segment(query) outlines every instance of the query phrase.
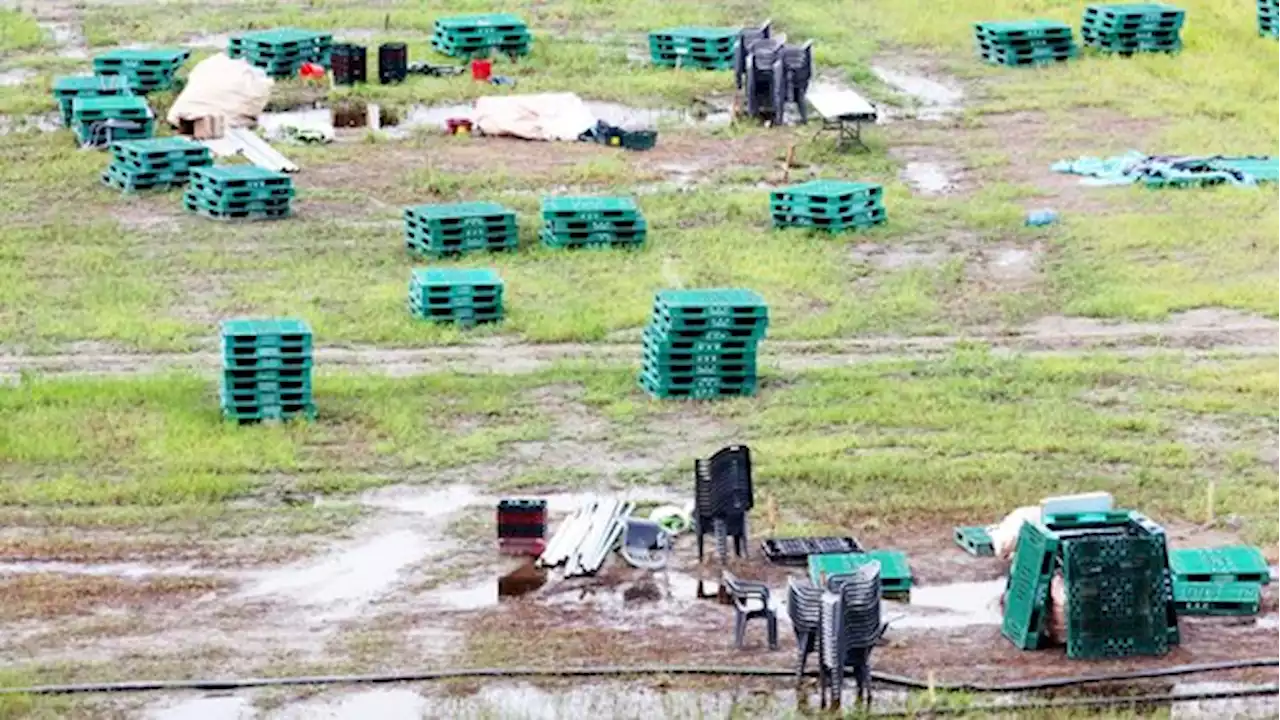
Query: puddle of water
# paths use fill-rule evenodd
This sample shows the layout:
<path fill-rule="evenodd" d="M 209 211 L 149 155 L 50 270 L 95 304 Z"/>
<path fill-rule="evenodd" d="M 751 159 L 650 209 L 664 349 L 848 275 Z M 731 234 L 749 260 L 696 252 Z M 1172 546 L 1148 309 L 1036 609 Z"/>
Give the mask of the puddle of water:
<path fill-rule="evenodd" d="M 944 193 L 952 184 L 945 171 L 941 166 L 935 163 L 923 162 L 908 162 L 904 168 L 902 175 L 903 179 L 917 189 L 923 195 L 935 195 Z"/>
<path fill-rule="evenodd" d="M 694 124 L 709 126 L 719 126 L 728 125 L 732 118 L 730 112 L 711 107 L 704 111 L 691 109 L 686 110 L 639 108 L 617 103 L 597 101 L 585 101 L 586 106 L 596 117 L 612 125 L 626 129 L 651 129 L 665 123 Z M 394 137 L 406 134 L 408 130 L 419 127 L 444 131 L 447 119 L 473 119 L 474 107 L 471 103 L 439 106 L 413 105 L 394 128 L 388 128 L 388 133 Z"/>
<path fill-rule="evenodd" d="M 314 130 L 332 136 L 334 125 L 333 112 L 327 108 L 312 109 L 262 113 L 257 120 L 269 140 L 279 139 L 286 135 L 286 128 L 294 128 L 298 130 Z"/>
<path fill-rule="evenodd" d="M 326 695 L 288 706 L 272 716 L 281 720 L 319 720 L 323 719 L 344 720 L 417 720 L 428 716 L 427 712 L 433 705 L 422 695 L 409 689 L 377 689 L 352 693 L 335 697 Z"/>
<path fill-rule="evenodd" d="M 361 501 L 363 505 L 432 517 L 441 517 L 453 514 L 473 504 L 484 502 L 484 498 L 472 487 L 464 485 L 454 485 L 443 488 L 424 491 L 420 488 L 400 487 L 383 488 L 366 494 Z"/>
<path fill-rule="evenodd" d="M 39 22 L 39 26 L 49 34 L 58 50 L 58 55 L 66 58 L 84 59 L 88 58 L 87 41 L 81 29 L 69 23 L 55 22 Z"/>
<path fill-rule="evenodd" d="M 8 70 L 0 71 L 0 87 L 14 87 L 22 84 L 37 74 L 29 68 L 13 68 Z"/>
<path fill-rule="evenodd" d="M 252 573 L 257 578 L 247 590 L 240 594 L 240 598 L 287 597 L 302 605 L 337 605 L 331 611 L 322 615 L 325 620 L 341 619 L 359 615 L 361 606 L 378 598 L 390 590 L 403 572 L 440 548 L 418 533 L 401 529 L 340 550 L 316 563 L 262 572 Z M 313 622 L 319 621 L 322 616 L 311 613 L 307 618 Z"/>
<path fill-rule="evenodd" d="M 1006 585 L 1005 578 L 990 581 L 913 587 L 909 603 L 886 601 L 881 614 L 887 618 L 902 615 L 891 623 L 891 629 L 928 629 L 957 628 L 978 625 L 999 625 L 1002 621 L 999 599 Z"/>
<path fill-rule="evenodd" d="M 257 714 L 248 698 L 237 696 L 224 696 L 222 697 L 200 697 L 161 706 L 153 706 L 142 715 L 149 720 L 247 720 Z"/>
<path fill-rule="evenodd" d="M 464 585 L 445 586 L 431 591 L 429 595 L 431 599 L 452 610 L 466 611 L 477 610 L 498 605 L 500 594 L 497 583 L 490 579 L 486 579 L 480 582 Z"/>
<path fill-rule="evenodd" d="M 949 87 L 929 78 L 880 66 L 873 65 L 871 69 L 881 81 L 914 98 L 920 103 L 921 107 L 916 110 L 915 116 L 921 120 L 934 121 L 940 120 L 961 110 L 964 96 L 962 91 Z"/>
<path fill-rule="evenodd" d="M 57 113 L 46 113 L 33 115 L 6 115 L 0 114 L 0 135 L 30 131 L 43 132 L 41 133 L 55 132 L 63 128 L 60 117 Z"/>

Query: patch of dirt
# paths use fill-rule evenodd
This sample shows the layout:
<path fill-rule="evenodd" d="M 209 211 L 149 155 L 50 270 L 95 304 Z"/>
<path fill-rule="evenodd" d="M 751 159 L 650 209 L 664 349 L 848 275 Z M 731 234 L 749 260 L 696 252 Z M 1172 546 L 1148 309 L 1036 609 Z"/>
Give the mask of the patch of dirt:
<path fill-rule="evenodd" d="M 70 576 L 50 574 L 0 576 L 0 596 L 6 599 L 0 606 L 0 621 L 8 622 L 32 619 L 48 619 L 66 615 L 80 615 L 107 611 L 139 612 L 158 607 L 170 607 L 227 588 L 226 581 L 208 577 L 158 577 L 135 580 L 106 576 Z"/>

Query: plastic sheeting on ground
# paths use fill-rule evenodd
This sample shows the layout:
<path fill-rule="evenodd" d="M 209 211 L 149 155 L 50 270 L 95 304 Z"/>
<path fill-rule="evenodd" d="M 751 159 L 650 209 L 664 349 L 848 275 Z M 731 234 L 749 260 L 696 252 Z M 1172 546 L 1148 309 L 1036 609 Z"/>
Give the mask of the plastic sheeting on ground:
<path fill-rule="evenodd" d="M 570 92 L 533 95 L 490 96 L 476 99 L 473 123 L 478 130 L 485 135 L 514 137 L 532 140 L 555 141 L 577 141 L 582 134 L 596 125 L 596 117 L 580 97 Z"/>
<path fill-rule="evenodd" d="M 1124 155 L 1107 158 L 1085 156 L 1072 160 L 1063 160 L 1052 165 L 1053 171 L 1085 176 L 1081 184 L 1102 186 L 1134 184 L 1140 182 L 1149 186 L 1230 184 L 1235 186 L 1252 187 L 1261 182 L 1275 182 L 1280 179 L 1280 157 L 1172 156 L 1151 156 L 1135 150 Z"/>
<path fill-rule="evenodd" d="M 218 53 L 200 62 L 192 69 L 184 88 L 175 100 L 166 117 L 171 125 L 178 126 L 182 120 L 194 121 L 206 118 L 220 118 L 229 127 L 242 127 L 252 125 L 268 103 L 273 82 L 262 70 L 241 59 L 233 59 L 222 53 Z"/>

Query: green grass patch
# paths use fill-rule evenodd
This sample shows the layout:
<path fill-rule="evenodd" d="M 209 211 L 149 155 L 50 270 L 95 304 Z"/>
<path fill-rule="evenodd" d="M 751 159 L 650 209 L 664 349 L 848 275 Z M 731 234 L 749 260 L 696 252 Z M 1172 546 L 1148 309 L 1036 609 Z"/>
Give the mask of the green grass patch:
<path fill-rule="evenodd" d="M 34 50 L 46 44 L 47 38 L 44 32 L 33 16 L 19 10 L 7 9 L 0 9 L 0 52 L 13 52 Z"/>

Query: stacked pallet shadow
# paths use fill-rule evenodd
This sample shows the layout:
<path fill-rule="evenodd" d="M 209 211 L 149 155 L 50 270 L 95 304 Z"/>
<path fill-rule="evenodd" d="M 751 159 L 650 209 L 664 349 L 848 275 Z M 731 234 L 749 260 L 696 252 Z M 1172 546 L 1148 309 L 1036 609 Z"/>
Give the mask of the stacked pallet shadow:
<path fill-rule="evenodd" d="M 531 35 L 525 22 L 517 16 L 506 14 L 484 14 L 455 16 L 440 18 L 434 22 L 431 44 L 436 51 L 446 56 L 463 58 L 486 57 L 492 54 L 514 57 L 528 55 L 531 48 Z"/>
<path fill-rule="evenodd" d="M 190 51 L 185 49 L 116 49 L 92 58 L 95 75 L 120 77 L 127 81 L 132 90 L 138 94 L 147 94 L 151 92 L 167 90 L 173 87 L 177 72 L 190 56 Z"/>
<path fill-rule="evenodd" d="M 757 351 L 768 325 L 768 306 L 758 294 L 745 289 L 709 289 L 705 290 L 667 290 L 656 293 L 651 318 L 643 333 L 642 362 L 639 386 L 655 398 L 709 399 L 754 395 L 757 388 Z"/>
<path fill-rule="evenodd" d="M 1030 20 L 1013 22 L 981 22 L 974 25 L 976 48 L 980 57 L 987 63 L 1008 66 L 1031 66 L 1067 61 L 1079 55 L 1072 28 L 1065 23 L 1046 20 Z"/>
<path fill-rule="evenodd" d="M 515 213 L 501 205 L 489 202 L 424 205 L 405 208 L 403 214 L 406 249 L 411 253 L 435 258 L 460 255 L 472 252 L 514 250 L 518 244 L 518 227 Z"/>
<path fill-rule="evenodd" d="M 109 186 L 125 192 L 144 190 L 164 190 L 188 184 L 192 169 L 212 166 L 212 155 L 208 148 L 201 144 L 184 138 L 175 137 L 157 139 L 122 141 L 113 143 L 110 147 L 112 161 L 102 175 L 102 181 Z"/>
<path fill-rule="evenodd" d="M 1171 5 L 1151 3 L 1144 4 L 1088 5 L 1084 11 L 1081 32 L 1084 45 L 1106 52 L 1127 55 L 1139 52 L 1178 52 L 1182 47 L 1180 32 L 1186 13 L 1181 9 Z"/>
<path fill-rule="evenodd" d="M 1010 573 L 1002 634 L 1016 646 L 1025 650 L 1042 648 L 1047 636 L 1049 586 L 1055 573 L 1061 571 L 1066 589 L 1066 629 L 1067 657 L 1074 659 L 1092 659 L 1164 654 L 1180 641 L 1165 530 L 1138 512 L 1121 511 L 1045 516 L 1042 522 L 1027 521 L 1020 530 L 1013 568 Z"/>
<path fill-rule="evenodd" d="M 279 78 L 295 76 L 304 63 L 314 63 L 328 67 L 333 43 L 331 34 L 290 28 L 280 28 L 275 30 L 252 32 L 231 36 L 227 51 L 228 57 L 244 59 L 251 64 L 264 70 L 268 76 Z"/>
<path fill-rule="evenodd" d="M 775 228 L 797 227 L 835 232 L 866 229 L 885 222 L 887 217 L 883 202 L 883 187 L 877 184 L 823 180 L 777 189 L 771 193 L 770 206 L 772 221 Z"/>
<path fill-rule="evenodd" d="M 648 37 L 651 64 L 661 67 L 674 67 L 713 70 L 728 70 L 734 67 L 736 45 L 739 33 L 738 29 L 697 27 L 682 27 L 651 32 Z"/>
<path fill-rule="evenodd" d="M 1259 548 L 1244 546 L 1231 546 L 1219 548 L 1171 550 L 1169 559 L 1174 587 L 1174 599 L 1179 615 L 1256 615 L 1260 612 L 1262 588 L 1271 582 L 1270 569 Z"/>
<path fill-rule="evenodd" d="M 291 214 L 291 203 L 294 193 L 292 180 L 288 175 L 249 165 L 197 167 L 191 169 L 187 188 L 183 197 L 184 207 L 189 211 L 214 220 L 266 220 L 288 218 Z"/>
<path fill-rule="evenodd" d="M 541 210 L 543 225 L 539 237 L 544 246 L 552 248 L 574 248 L 593 247 L 597 248 L 638 247 L 645 243 L 647 235 L 647 223 L 633 199 L 625 197 L 549 197 L 542 200 Z"/>
<path fill-rule="evenodd" d="M 312 356 L 312 331 L 304 321 L 294 319 L 281 318 L 277 319 L 239 319 L 224 321 L 221 326 L 223 369 L 220 397 L 223 416 L 242 423 L 315 417 L 311 380 Z"/>
<path fill-rule="evenodd" d="M 408 302 L 409 313 L 415 317 L 437 323 L 450 323 L 466 328 L 482 323 L 502 321 L 504 312 L 503 299 L 504 283 L 495 271 L 488 269 L 431 269 L 414 269 L 411 274 Z"/>

